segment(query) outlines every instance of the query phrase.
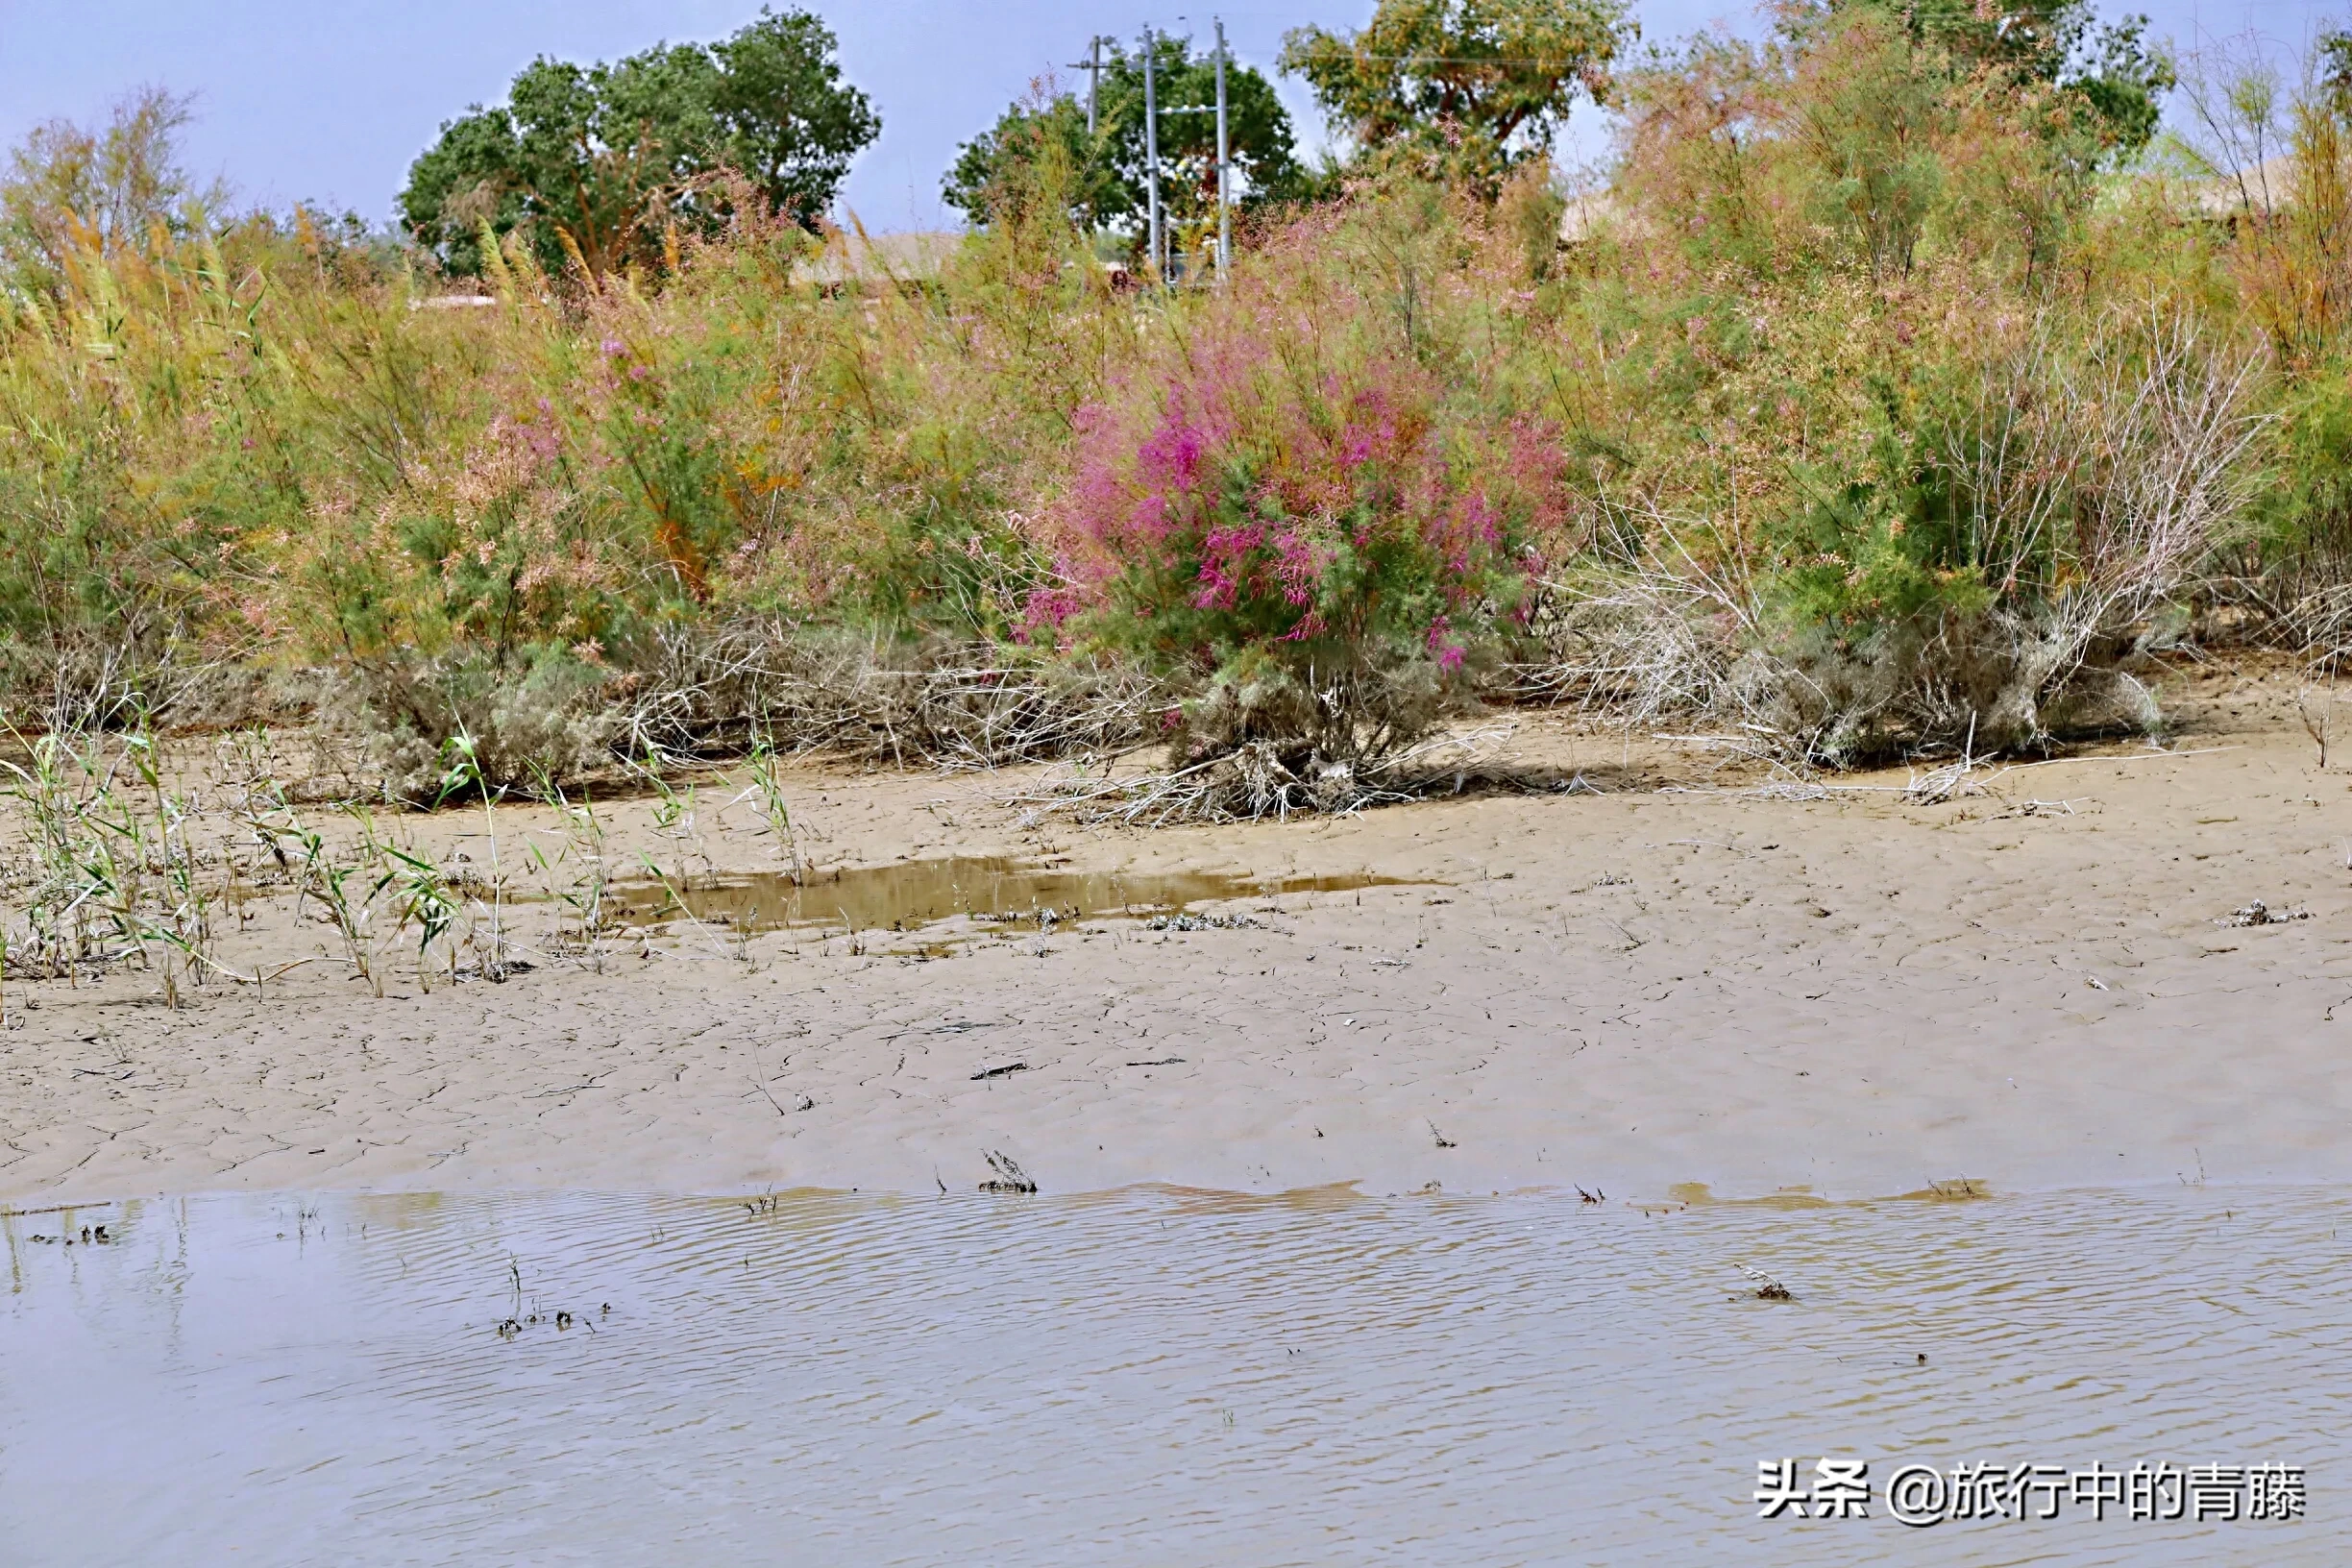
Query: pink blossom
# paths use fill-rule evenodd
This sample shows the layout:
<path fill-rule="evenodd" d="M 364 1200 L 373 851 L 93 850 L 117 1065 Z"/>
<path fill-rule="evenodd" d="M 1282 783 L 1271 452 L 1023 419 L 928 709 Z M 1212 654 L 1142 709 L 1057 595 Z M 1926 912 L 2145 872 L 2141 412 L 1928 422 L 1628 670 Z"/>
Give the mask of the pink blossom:
<path fill-rule="evenodd" d="M 1311 610 L 1296 623 L 1290 630 L 1276 640 L 1290 643 L 1303 642 L 1322 635 L 1329 630 L 1328 624 L 1319 611 Z"/>
<path fill-rule="evenodd" d="M 1080 607 L 1078 591 L 1074 586 L 1063 585 L 1032 591 L 1024 603 L 1022 618 L 1014 630 L 1015 639 L 1024 645 L 1038 641 L 1052 642 L 1058 638 L 1061 627 Z"/>
<path fill-rule="evenodd" d="M 1358 634 L 1409 600 L 1448 610 L 1426 633 L 1429 655 L 1452 672 L 1495 617 L 1519 611 L 1521 590 L 1556 538 L 1568 549 L 1576 503 L 1558 430 L 1538 418 L 1488 416 L 1414 361 L 1357 350 L 1342 318 L 1366 306 L 1341 293 L 1301 303 L 1235 293 L 1140 376 L 1073 412 L 1074 464 L 1059 500 L 1020 525 L 1062 560 L 1063 583 L 1031 599 L 1023 625 L 1043 630 L 1086 607 L 1115 600 L 1138 624 L 1171 615 L 1208 617 L 1179 634 L 1207 639 L 1204 657 L 1223 657 L 1221 638 L 1271 637 L 1286 643 Z"/>
<path fill-rule="evenodd" d="M 1276 540 L 1277 557 L 1275 575 L 1286 601 L 1294 607 L 1304 607 L 1312 602 L 1312 589 L 1327 562 L 1303 530 L 1293 529 L 1284 533 Z"/>

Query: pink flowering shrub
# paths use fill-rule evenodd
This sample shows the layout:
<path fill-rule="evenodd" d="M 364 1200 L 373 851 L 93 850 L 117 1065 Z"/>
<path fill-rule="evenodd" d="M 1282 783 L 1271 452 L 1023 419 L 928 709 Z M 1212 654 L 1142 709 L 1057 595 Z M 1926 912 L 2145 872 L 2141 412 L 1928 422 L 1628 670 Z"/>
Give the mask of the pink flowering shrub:
<path fill-rule="evenodd" d="M 1420 734 L 1471 691 L 1476 669 L 1492 661 L 1538 565 L 1528 535 L 1557 487 L 1556 440 L 1537 424 L 1451 408 L 1443 374 L 1383 342 L 1366 302 L 1341 289 L 1284 298 L 1240 282 L 1231 297 L 1206 302 L 1162 358 L 1080 413 L 1072 477 L 1052 519 L 1050 541 L 1066 581 L 1030 600 L 1028 635 L 1125 644 L 1191 687 L 1174 740 L 1179 764 L 1255 744 L 1272 747 L 1286 771 L 1360 770 Z"/>

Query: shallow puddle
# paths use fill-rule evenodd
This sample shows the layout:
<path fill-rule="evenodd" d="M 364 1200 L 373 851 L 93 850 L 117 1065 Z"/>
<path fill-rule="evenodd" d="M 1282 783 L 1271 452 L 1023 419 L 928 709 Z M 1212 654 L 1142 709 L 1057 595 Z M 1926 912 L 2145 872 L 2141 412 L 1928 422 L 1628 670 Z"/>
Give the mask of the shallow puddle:
<path fill-rule="evenodd" d="M 1775 1210 L 1718 1204 L 1650 1213 L 1551 1197 L 1368 1200 L 1335 1190 L 1266 1199 L 1153 1189 L 1074 1198 L 784 1196 L 768 1203 L 551 1195 L 176 1199 L 0 1220 L 10 1289 L 0 1297 L 0 1561 L 35 1563 L 1660 1563 L 1739 1560 L 1819 1563 L 2310 1563 L 2349 1561 L 2346 1197 L 2319 1190 L 2186 1189 Z M 1897 1463 L 2305 1465 L 2310 1517 L 2288 1523 L 1999 1519 L 1910 1530 L 1891 1518 L 1758 1520 L 1759 1458 L 1864 1458 L 1879 1484 Z M 1762 1301 L 1743 1265 L 1785 1284 L 1792 1301 Z"/>
<path fill-rule="evenodd" d="M 963 916 L 1015 930 L 1085 918 L 1146 918 L 1205 902 L 1422 884 L 1366 873 L 1238 875 L 1192 870 L 1160 873 L 1076 871 L 998 857 L 951 857 L 816 873 L 804 884 L 780 871 L 685 882 L 633 881 L 612 885 L 607 894 L 610 922 L 618 927 L 677 919 L 680 904 L 692 919 L 711 925 L 760 932 L 802 926 L 861 931 L 910 930 Z"/>

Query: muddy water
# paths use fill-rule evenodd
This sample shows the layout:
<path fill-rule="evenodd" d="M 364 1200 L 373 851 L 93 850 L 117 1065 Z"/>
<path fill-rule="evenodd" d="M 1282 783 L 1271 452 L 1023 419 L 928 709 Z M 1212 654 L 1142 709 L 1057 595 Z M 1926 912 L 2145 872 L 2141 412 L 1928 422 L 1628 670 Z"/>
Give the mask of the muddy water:
<path fill-rule="evenodd" d="M 676 918 L 680 904 L 692 918 L 709 924 L 763 932 L 796 926 L 907 931 L 966 916 L 1015 928 L 1085 918 L 1136 917 L 1186 909 L 1191 904 L 1305 893 L 1331 893 L 1412 883 L 1368 874 L 1231 875 L 1193 870 L 1165 873 L 1082 872 L 998 857 L 950 857 L 816 873 L 803 885 L 783 873 L 762 873 L 677 883 L 636 881 L 616 884 L 609 892 L 611 920 L 621 926 Z"/>
<path fill-rule="evenodd" d="M 3 1220 L 8 1287 L 0 1299 L 0 1561 L 11 1563 L 2339 1563 L 2352 1560 L 2351 1194 L 2316 1190 L 2184 1189 L 1787 1209 L 1700 1204 L 1656 1213 L 1555 1197 L 1242 1199 L 1155 1190 L 1069 1198 L 787 1196 L 755 1213 L 739 1202 L 566 1196 L 172 1200 Z M 1892 1461 L 2294 1463 L 2309 1467 L 2310 1516 L 2299 1524 L 1981 1521 L 1911 1531 L 1888 1518 L 1759 1522 L 1752 1498 L 1759 1457 L 1827 1453 Z M 1742 1263 L 1785 1282 L 1795 1300 L 1758 1301 Z M 33 1241 L 105 1222 L 108 1245 Z"/>

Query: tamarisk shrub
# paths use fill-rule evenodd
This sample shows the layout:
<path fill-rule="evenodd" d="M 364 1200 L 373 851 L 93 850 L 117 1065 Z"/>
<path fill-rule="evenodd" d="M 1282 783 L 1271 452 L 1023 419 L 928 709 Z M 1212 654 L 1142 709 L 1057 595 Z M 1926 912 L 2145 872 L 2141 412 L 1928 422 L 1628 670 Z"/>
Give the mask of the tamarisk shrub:
<path fill-rule="evenodd" d="M 1173 677 L 1186 695 L 1166 716 L 1174 768 L 1229 759 L 1248 787 L 1252 805 L 1335 803 L 1462 703 L 1511 635 L 1537 564 L 1531 527 L 1559 482 L 1556 438 L 1540 423 L 1457 403 L 1442 346 L 1418 355 L 1398 342 L 1390 313 L 1346 265 L 1345 218 L 1308 224 L 1270 248 L 1223 294 L 1188 302 L 1154 355 L 1079 412 L 1070 478 L 1044 524 L 1063 579 L 1030 599 L 1029 637 L 1123 645 Z"/>

